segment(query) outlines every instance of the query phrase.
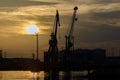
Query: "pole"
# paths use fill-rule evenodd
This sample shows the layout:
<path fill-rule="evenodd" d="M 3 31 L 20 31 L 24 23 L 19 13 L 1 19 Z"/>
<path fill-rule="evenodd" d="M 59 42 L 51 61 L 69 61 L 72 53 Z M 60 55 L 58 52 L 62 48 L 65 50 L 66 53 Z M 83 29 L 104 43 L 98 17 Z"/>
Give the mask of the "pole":
<path fill-rule="evenodd" d="M 38 37 L 38 32 L 36 35 L 36 49 L 37 57 L 37 61 L 39 58 L 39 48 Z"/>

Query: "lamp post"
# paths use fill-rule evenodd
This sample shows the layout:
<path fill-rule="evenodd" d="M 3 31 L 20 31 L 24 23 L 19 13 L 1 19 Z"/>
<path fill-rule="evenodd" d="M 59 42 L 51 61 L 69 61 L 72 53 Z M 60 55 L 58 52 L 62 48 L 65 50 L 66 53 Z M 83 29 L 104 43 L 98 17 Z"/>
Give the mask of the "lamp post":
<path fill-rule="evenodd" d="M 38 33 L 36 33 L 36 50 L 37 56 L 36 58 L 38 61 L 39 57 L 39 42 L 38 37 Z"/>

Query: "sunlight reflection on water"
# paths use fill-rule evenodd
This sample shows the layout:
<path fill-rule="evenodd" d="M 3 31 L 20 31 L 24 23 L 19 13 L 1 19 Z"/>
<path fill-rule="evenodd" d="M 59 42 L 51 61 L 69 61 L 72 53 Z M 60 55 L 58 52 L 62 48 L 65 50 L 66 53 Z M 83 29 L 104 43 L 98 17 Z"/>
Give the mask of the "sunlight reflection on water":
<path fill-rule="evenodd" d="M 44 80 L 44 71 L 41 71 L 37 73 L 38 72 L 24 71 L 0 71 L 0 80 Z M 86 72 L 71 72 L 71 78 L 69 79 L 74 80 L 88 80 L 84 78 L 84 79 L 79 77 L 75 77 L 78 75 L 82 75 L 80 74 L 85 75 L 86 75 Z M 66 80 L 62 78 L 64 77 L 64 72 L 60 72 L 59 74 L 60 78 L 60 80 Z"/>
<path fill-rule="evenodd" d="M 37 79 L 37 75 L 39 75 L 40 80 L 44 80 L 44 72 L 42 71 L 38 73 L 38 74 L 34 72 L 34 73 L 30 71 L 0 71 L 0 80 L 37 80 L 36 77 Z"/>

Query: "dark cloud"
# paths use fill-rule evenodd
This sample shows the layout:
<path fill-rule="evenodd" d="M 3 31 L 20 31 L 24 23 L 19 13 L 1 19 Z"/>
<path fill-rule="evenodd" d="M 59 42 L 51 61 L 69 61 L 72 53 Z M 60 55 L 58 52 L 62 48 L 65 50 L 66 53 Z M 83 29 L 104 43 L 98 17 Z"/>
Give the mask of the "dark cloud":
<path fill-rule="evenodd" d="M 99 19 L 104 22 L 104 20 L 108 19 L 106 17 L 105 19 L 105 15 L 102 19 L 102 17 L 97 19 L 98 18 L 90 17 L 94 15 L 90 14 L 86 14 L 84 15 L 78 15 L 78 21 L 75 22 L 74 29 L 74 34 L 76 42 L 91 42 L 89 43 L 98 42 L 111 41 L 120 40 L 120 37 L 117 36 L 120 36 L 120 27 L 115 25 L 111 25 L 110 23 L 101 23 L 97 20 Z M 72 17 L 71 15 L 61 15 L 60 17 L 61 25 L 62 27 L 60 31 L 61 31 L 61 39 L 63 43 L 65 39 L 64 40 L 64 36 L 65 36 L 68 29 L 69 26 L 70 28 Z M 46 16 L 39 18 L 40 23 L 42 21 L 44 22 L 42 23 L 50 26 L 53 27 L 54 16 Z M 102 13 L 101 14 L 102 16 Z M 106 14 L 107 16 L 107 13 Z"/>
<path fill-rule="evenodd" d="M 119 15 L 120 11 L 114 11 L 112 12 L 103 12 L 95 13 L 83 14 L 79 14 L 78 17 L 78 21 L 76 22 L 75 23 L 74 31 L 75 35 L 74 35 L 76 40 L 79 42 L 98 42 L 109 41 L 120 40 L 120 37 L 117 36 L 120 36 L 120 27 L 115 25 L 111 25 L 110 21 L 111 22 L 114 20 L 112 19 L 116 19 L 116 21 L 118 21 L 120 17 Z M 16 15 L 17 19 L 21 20 L 30 21 L 32 20 L 37 22 L 37 25 L 42 26 L 40 25 L 45 25 L 45 27 L 49 26 L 52 29 L 54 22 L 54 17 L 55 19 L 54 15 L 39 16 L 37 15 Z M 70 25 L 71 23 L 72 15 L 60 15 L 60 19 L 62 28 L 61 31 L 62 39 L 64 42 L 64 36 L 66 35 L 67 29 Z M 7 24 L 8 26 L 13 24 L 16 25 L 21 23 L 23 22 L 15 21 L 12 20 L 12 22 L 10 21 L 3 21 L 0 23 Z M 43 30 L 46 32 L 51 31 L 48 29 Z M 110 22 L 107 22 L 108 18 Z M 14 24 L 15 23 L 17 24 Z"/>
<path fill-rule="evenodd" d="M 110 14 L 104 13 L 107 15 L 103 17 L 99 16 L 99 18 L 95 18 L 95 17 L 97 14 L 95 16 L 93 15 L 95 14 L 91 15 L 93 17 L 90 17 L 90 13 L 88 17 L 88 15 L 85 16 L 84 14 L 81 18 L 79 15 L 79 19 L 81 19 L 77 22 L 77 26 L 75 28 L 75 35 L 78 41 L 85 42 L 100 42 L 109 41 L 120 40 L 120 26 L 112 25 L 109 23 L 105 23 L 108 18 L 112 21 L 112 18 L 110 19 L 111 16 L 107 16 Z M 100 15 L 104 15 L 101 13 L 101 14 L 99 13 Z M 99 20 L 101 21 L 103 22 L 99 22 Z"/>
<path fill-rule="evenodd" d="M 104 19 L 102 20 L 107 19 L 111 19 L 109 20 L 114 19 L 120 19 L 120 11 L 111 11 L 109 12 L 101 12 L 89 14 L 91 15 L 89 16 L 93 18 L 91 19 Z"/>
<path fill-rule="evenodd" d="M 16 7 L 27 6 L 40 5 L 53 5 L 57 3 L 52 2 L 47 2 L 37 1 L 23 0 L 1 0 L 0 3 L 0 7 Z"/>

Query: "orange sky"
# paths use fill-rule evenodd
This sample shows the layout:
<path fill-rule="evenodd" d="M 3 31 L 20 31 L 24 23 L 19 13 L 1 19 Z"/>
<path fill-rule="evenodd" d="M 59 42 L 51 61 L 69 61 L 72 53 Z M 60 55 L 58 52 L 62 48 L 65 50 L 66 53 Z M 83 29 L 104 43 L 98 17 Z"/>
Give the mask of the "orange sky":
<path fill-rule="evenodd" d="M 43 54 L 44 51 L 48 49 L 49 45 L 48 43 L 52 29 L 54 21 L 54 17 L 56 13 L 56 9 L 60 10 L 59 11 L 61 26 L 58 32 L 60 32 L 60 36 L 59 43 L 60 48 L 64 48 L 65 40 L 64 36 L 65 36 L 67 29 L 70 24 L 74 6 L 78 6 L 78 10 L 77 14 L 78 20 L 75 24 L 74 32 L 75 38 L 75 47 L 81 48 L 86 47 L 120 47 L 120 36 L 119 38 L 120 32 L 120 9 L 119 4 L 120 6 L 120 1 L 118 0 L 105 0 L 107 1 L 101 0 L 89 0 L 91 1 L 85 0 L 53 0 L 5 0 L 1 0 L 0 3 L 0 49 L 2 49 L 6 53 L 8 57 L 32 57 L 31 55 L 32 53 L 36 53 L 36 39 L 34 35 L 30 35 L 26 34 L 25 29 L 28 25 L 32 24 L 36 25 L 40 29 L 39 38 L 40 57 L 42 58 Z"/>

